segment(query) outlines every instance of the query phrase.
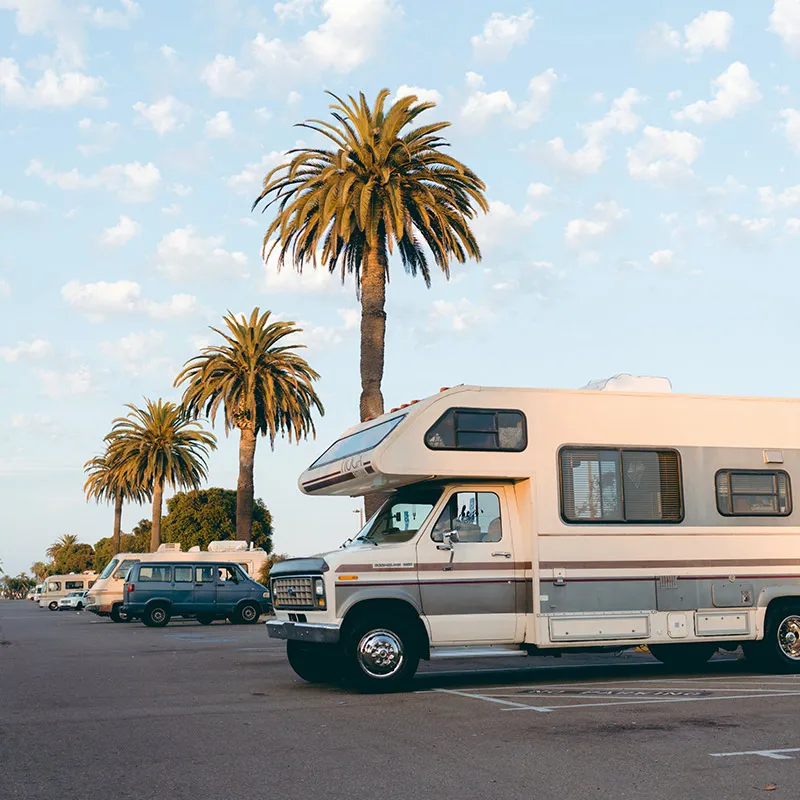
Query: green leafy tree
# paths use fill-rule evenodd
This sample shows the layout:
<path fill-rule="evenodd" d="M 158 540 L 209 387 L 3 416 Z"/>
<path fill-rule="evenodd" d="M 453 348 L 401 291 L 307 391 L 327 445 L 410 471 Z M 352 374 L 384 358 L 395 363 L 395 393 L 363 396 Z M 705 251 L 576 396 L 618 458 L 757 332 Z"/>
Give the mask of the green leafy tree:
<path fill-rule="evenodd" d="M 219 488 L 212 488 L 178 493 L 167 501 L 168 514 L 162 520 L 162 534 L 165 541 L 180 543 L 184 551 L 196 545 L 206 550 L 209 543 L 216 540 L 236 539 L 237 505 L 237 491 Z M 252 544 L 271 552 L 272 521 L 270 513 L 261 499 L 255 499 L 252 510 Z"/>
<path fill-rule="evenodd" d="M 251 542 L 254 505 L 254 464 L 257 436 L 267 436 L 273 450 L 276 437 L 280 435 L 297 441 L 315 434 L 313 411 L 325 412 L 312 384 L 320 377 L 297 352 L 304 345 L 287 343 L 288 336 L 303 333 L 293 322 L 270 322 L 270 312 L 255 308 L 248 319 L 229 314 L 223 318 L 227 331 L 211 328 L 225 340 L 224 344 L 204 348 L 201 354 L 188 361 L 176 379 L 175 386 L 187 382 L 182 401 L 185 409 L 195 418 L 203 414 L 209 416 L 213 424 L 221 405 L 224 411 L 226 436 L 232 429 L 239 429 L 239 472 L 237 489 L 236 539 Z"/>
<path fill-rule="evenodd" d="M 46 549 L 46 554 L 54 563 L 62 549 L 71 547 L 78 543 L 78 537 L 71 534 L 64 534 Z"/>
<path fill-rule="evenodd" d="M 88 500 L 93 499 L 97 502 L 114 503 L 114 524 L 112 542 L 115 554 L 120 551 L 120 544 L 123 502 L 143 503 L 150 498 L 142 486 L 133 481 L 121 462 L 113 457 L 114 451 L 109 447 L 103 455 L 94 457 L 85 463 L 84 470 L 88 475 L 83 489 Z"/>
<path fill-rule="evenodd" d="M 24 599 L 29 591 L 36 586 L 35 580 L 28 576 L 22 571 L 18 576 L 9 576 L 5 575 L 2 579 L 2 588 L 0 592 L 5 599 Z"/>
<path fill-rule="evenodd" d="M 102 572 L 114 556 L 120 553 L 142 553 L 148 551 L 150 540 L 150 530 L 151 524 L 149 520 L 144 520 L 148 526 L 145 532 L 139 535 L 121 533 L 119 549 L 115 549 L 113 537 L 106 537 L 95 543 L 94 548 L 93 569 L 98 573 Z"/>
<path fill-rule="evenodd" d="M 94 552 L 92 545 L 77 542 L 65 547 L 61 548 L 54 560 L 54 568 L 56 574 L 79 573 L 92 569 Z"/>
<path fill-rule="evenodd" d="M 31 565 L 30 571 L 40 584 L 48 575 L 54 574 L 52 571 L 54 565 L 39 561 L 38 561 Z"/>
<path fill-rule="evenodd" d="M 207 475 L 207 455 L 216 448 L 216 438 L 188 416 L 183 408 L 169 401 L 147 399 L 143 409 L 128 403 L 129 415 L 115 420 L 110 434 L 106 437 L 111 458 L 119 463 L 125 478 L 153 498 L 150 550 L 155 552 L 161 541 L 161 521 L 164 489 L 166 485 L 176 488 L 197 488 Z"/>
<path fill-rule="evenodd" d="M 333 94 L 332 121 L 308 120 L 299 126 L 323 135 L 333 148 L 304 147 L 289 151 L 290 159 L 266 175 L 262 192 L 252 206 L 275 207 L 277 212 L 264 237 L 264 252 L 268 255 L 277 249 L 279 269 L 289 255 L 297 271 L 320 262 L 331 272 L 354 275 L 361 299 L 361 377 L 360 418 L 365 421 L 385 413 L 381 385 L 383 378 L 386 316 L 385 296 L 389 275 L 389 258 L 397 249 L 406 272 L 421 276 L 429 287 L 431 278 L 428 255 L 447 278 L 451 262 L 482 258 L 479 245 L 469 223 L 479 210 L 488 211 L 484 183 L 466 165 L 444 152 L 449 143 L 439 134 L 451 123 L 441 121 L 410 128 L 420 114 L 436 105 L 430 102 L 419 102 L 417 96 L 405 96 L 386 109 L 389 90 L 383 89 L 371 108 L 364 94 L 343 100 Z"/>
<path fill-rule="evenodd" d="M 275 564 L 288 559 L 290 557 L 286 554 L 281 554 L 271 553 L 260 569 L 258 577 L 258 582 L 264 585 L 268 585 L 270 571 Z"/>

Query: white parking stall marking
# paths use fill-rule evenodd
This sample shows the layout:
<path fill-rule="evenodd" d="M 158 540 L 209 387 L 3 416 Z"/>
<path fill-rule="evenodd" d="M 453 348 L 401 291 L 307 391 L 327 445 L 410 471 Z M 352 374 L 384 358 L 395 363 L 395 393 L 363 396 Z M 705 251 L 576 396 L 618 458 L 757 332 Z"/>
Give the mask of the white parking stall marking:
<path fill-rule="evenodd" d="M 450 690 L 444 689 L 434 689 L 433 693 L 441 693 L 453 695 L 492 702 L 512 707 L 511 709 L 507 708 L 503 710 L 531 710 L 546 713 L 552 711 L 552 708 L 536 707 L 526 704 L 516 703 L 498 698 L 493 696 L 487 696 L 475 692 Z"/>
<path fill-rule="evenodd" d="M 792 760 L 794 756 L 784 755 L 787 753 L 795 753 L 800 752 L 800 748 L 785 748 L 787 749 L 761 750 L 721 753 L 716 753 L 708 754 L 713 757 L 757 756 L 778 760 Z"/>

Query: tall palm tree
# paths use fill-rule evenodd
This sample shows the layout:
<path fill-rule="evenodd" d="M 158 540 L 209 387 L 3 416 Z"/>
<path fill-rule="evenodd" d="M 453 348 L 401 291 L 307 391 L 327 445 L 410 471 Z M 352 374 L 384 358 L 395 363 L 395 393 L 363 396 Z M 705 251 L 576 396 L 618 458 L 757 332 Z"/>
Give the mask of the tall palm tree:
<path fill-rule="evenodd" d="M 107 447 L 106 452 L 87 461 L 84 466 L 87 477 L 84 487 L 87 500 L 94 499 L 98 502 L 114 502 L 114 524 L 112 540 L 113 556 L 120 551 L 122 508 L 124 502 L 142 503 L 150 498 L 142 486 L 133 481 L 118 461 L 114 461 L 111 448 Z"/>
<path fill-rule="evenodd" d="M 127 403 L 128 415 L 114 420 L 112 430 L 106 437 L 109 456 L 113 463 L 119 463 L 122 476 L 151 497 L 153 505 L 150 549 L 155 553 L 160 543 L 163 494 L 166 484 L 176 488 L 198 488 L 207 475 L 207 454 L 216 448 L 216 438 L 191 419 L 183 408 L 169 401 L 146 399 L 144 409 Z"/>
<path fill-rule="evenodd" d="M 389 276 L 389 257 L 397 247 L 406 273 L 419 274 L 430 287 L 428 253 L 447 278 L 451 260 L 463 263 L 470 257 L 480 261 L 480 247 L 468 223 L 479 210 L 488 211 L 484 183 L 465 165 L 443 151 L 449 144 L 439 133 L 451 124 L 445 120 L 408 129 L 421 113 L 436 106 L 430 102 L 419 102 L 415 95 L 400 98 L 386 110 L 387 89 L 383 89 L 371 108 L 363 93 L 345 101 L 333 94 L 332 115 L 336 123 L 312 119 L 298 125 L 321 134 L 333 145 L 333 149 L 301 148 L 289 151 L 290 160 L 269 172 L 253 208 L 264 202 L 263 211 L 276 205 L 276 215 L 264 235 L 264 252 L 267 256 L 277 249 L 279 269 L 289 254 L 297 271 L 321 261 L 330 272 L 339 270 L 343 281 L 348 272 L 354 274 L 362 308 L 360 363 L 361 379 L 360 420 L 378 417 L 385 412 L 381 387 L 384 368 L 385 324 L 385 291 Z"/>
<path fill-rule="evenodd" d="M 270 322 L 271 311 L 262 313 L 256 306 L 248 320 L 229 313 L 223 319 L 228 331 L 210 328 L 225 339 L 225 344 L 203 348 L 201 355 L 188 360 L 175 381 L 175 386 L 187 382 L 182 403 L 187 412 L 195 418 L 202 414 L 209 416 L 213 426 L 220 404 L 224 410 L 226 436 L 234 427 L 239 429 L 239 472 L 237 488 L 236 535 L 238 540 L 250 541 L 253 516 L 254 490 L 254 460 L 258 435 L 267 436 L 273 449 L 276 437 L 282 435 L 297 441 L 315 434 L 313 411 L 324 414 L 323 406 L 312 385 L 320 377 L 296 351 L 305 345 L 286 343 L 287 337 L 303 332 L 292 322 Z"/>
<path fill-rule="evenodd" d="M 76 535 L 68 534 L 64 534 L 58 538 L 55 542 L 48 547 L 45 554 L 52 560 L 56 559 L 63 549 L 72 547 L 78 543 L 78 538 Z"/>
<path fill-rule="evenodd" d="M 30 570 L 38 582 L 42 582 L 47 575 L 49 570 L 47 564 L 41 561 L 37 561 L 31 566 Z"/>

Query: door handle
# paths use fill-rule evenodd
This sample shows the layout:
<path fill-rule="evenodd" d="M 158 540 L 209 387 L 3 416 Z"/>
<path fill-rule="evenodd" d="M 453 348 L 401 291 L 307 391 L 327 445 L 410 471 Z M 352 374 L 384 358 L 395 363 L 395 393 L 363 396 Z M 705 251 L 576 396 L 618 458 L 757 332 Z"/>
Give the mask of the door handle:
<path fill-rule="evenodd" d="M 509 552 L 495 552 L 491 553 L 492 557 L 503 557 L 507 559 L 510 559 L 513 555 Z"/>

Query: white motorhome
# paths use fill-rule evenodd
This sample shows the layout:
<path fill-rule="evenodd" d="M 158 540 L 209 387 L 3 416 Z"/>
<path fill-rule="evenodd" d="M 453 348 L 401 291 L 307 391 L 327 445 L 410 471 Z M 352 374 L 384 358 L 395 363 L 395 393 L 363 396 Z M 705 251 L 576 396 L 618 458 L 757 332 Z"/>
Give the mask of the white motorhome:
<path fill-rule="evenodd" d="M 93 570 L 82 573 L 71 573 L 46 577 L 39 594 L 38 604 L 40 608 L 46 608 L 52 611 L 58 610 L 58 601 L 71 592 L 90 589 L 93 585 L 98 576 Z"/>
<path fill-rule="evenodd" d="M 270 637 L 287 640 L 289 662 L 301 677 L 315 682 L 335 679 L 343 670 L 360 683 L 385 686 L 409 680 L 420 659 L 560 653 L 588 648 L 622 649 L 643 644 L 664 664 L 700 666 L 720 648 L 737 649 L 777 670 L 800 671 L 800 511 L 793 506 L 793 480 L 800 482 L 800 400 L 677 395 L 667 385 L 649 385 L 646 392 L 618 391 L 621 381 L 570 391 L 459 386 L 351 428 L 305 471 L 298 482 L 304 494 L 351 496 L 390 491 L 390 497 L 355 539 L 333 553 L 276 564 L 270 575 L 276 619 L 267 623 Z"/>
<path fill-rule="evenodd" d="M 193 547 L 184 553 L 179 543 L 162 543 L 155 553 L 121 553 L 115 556 L 100 574 L 87 600 L 87 610 L 101 616 L 108 616 L 115 622 L 126 622 L 127 618 L 119 611 L 122 605 L 124 584 L 132 567 L 141 561 L 165 560 L 219 561 L 221 553 L 226 554 L 224 559 L 235 561 L 252 578 L 257 580 L 261 569 L 268 557 L 267 552 L 260 548 L 249 548 L 245 541 L 210 541 L 207 551 L 201 551 L 199 547 Z"/>

